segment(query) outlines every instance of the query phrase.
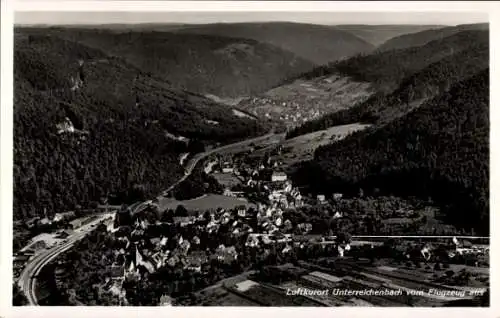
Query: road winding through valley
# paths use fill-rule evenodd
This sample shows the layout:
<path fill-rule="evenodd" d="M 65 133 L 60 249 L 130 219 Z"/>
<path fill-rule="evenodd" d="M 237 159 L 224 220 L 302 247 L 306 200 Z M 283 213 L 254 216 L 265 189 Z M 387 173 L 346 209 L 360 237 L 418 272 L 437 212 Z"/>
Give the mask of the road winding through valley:
<path fill-rule="evenodd" d="M 38 306 L 38 299 L 36 294 L 37 276 L 45 266 L 58 257 L 62 253 L 70 249 L 78 241 L 84 238 L 88 233 L 94 229 L 96 225 L 112 215 L 109 214 L 103 214 L 93 221 L 77 229 L 61 243 L 40 252 L 33 257 L 25 266 L 19 278 L 18 283 L 19 286 L 27 298 L 30 306 Z M 275 136 L 273 131 L 265 135 L 222 146 L 211 150 L 196 154 L 189 160 L 185 166 L 185 171 L 184 175 L 167 189 L 162 194 L 166 194 L 175 188 L 179 184 L 188 178 L 192 173 L 197 164 L 203 159 L 213 154 L 228 151 L 233 151 L 245 146 L 262 141 Z M 138 213 L 147 207 L 146 202 L 137 202 L 129 206 L 133 214 Z"/>
<path fill-rule="evenodd" d="M 244 140 L 207 151 L 198 153 L 193 156 L 186 164 L 184 168 L 184 175 L 167 189 L 163 191 L 162 195 L 167 195 L 171 191 L 178 185 L 189 177 L 198 163 L 203 159 L 211 155 L 227 151 L 233 151 L 237 150 L 242 147 L 247 146 L 253 143 L 257 143 L 275 136 L 280 136 L 271 131 L 271 132 L 266 135 Z"/>
<path fill-rule="evenodd" d="M 172 190 L 179 184 L 187 179 L 192 173 L 194 169 L 201 160 L 209 156 L 217 153 L 221 153 L 227 151 L 233 151 L 237 150 L 242 147 L 247 146 L 253 143 L 257 143 L 278 135 L 277 135 L 272 131 L 265 135 L 249 139 L 219 147 L 211 150 L 200 153 L 195 154 L 185 165 L 185 174 L 177 181 L 164 191 L 162 195 L 166 195 Z"/>

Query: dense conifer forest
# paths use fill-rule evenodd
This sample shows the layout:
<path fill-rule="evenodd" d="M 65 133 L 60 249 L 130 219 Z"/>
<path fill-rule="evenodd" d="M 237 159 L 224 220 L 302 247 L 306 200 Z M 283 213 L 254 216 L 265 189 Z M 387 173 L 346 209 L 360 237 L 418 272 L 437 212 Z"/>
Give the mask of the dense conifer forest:
<path fill-rule="evenodd" d="M 179 163 L 179 155 L 184 152 L 201 151 L 205 145 L 229 142 L 266 132 L 268 127 L 258 121 L 239 118 L 228 112 L 227 108 L 198 95 L 172 88 L 166 83 L 116 57 L 111 57 L 102 52 L 71 41 L 52 36 L 31 35 L 17 37 L 15 45 L 14 192 L 14 219 L 23 219 L 43 215 L 45 209 L 48 215 L 73 209 L 77 206 L 87 206 L 111 195 L 126 194 L 139 189 L 145 196 L 155 195 L 178 179 L 184 173 Z M 171 136 L 187 138 L 182 140 Z"/>
<path fill-rule="evenodd" d="M 357 194 L 360 188 L 366 193 L 391 193 L 397 195 L 416 195 L 425 198 L 429 197 L 443 208 L 449 221 L 457 226 L 487 234 L 489 229 L 489 68 L 472 78 L 455 84 L 447 91 L 428 101 L 419 108 L 375 131 L 369 130 L 356 133 L 342 141 L 317 149 L 314 160 L 303 164 L 297 173 L 296 180 L 310 185 L 313 191 L 329 193 L 339 191 Z"/>

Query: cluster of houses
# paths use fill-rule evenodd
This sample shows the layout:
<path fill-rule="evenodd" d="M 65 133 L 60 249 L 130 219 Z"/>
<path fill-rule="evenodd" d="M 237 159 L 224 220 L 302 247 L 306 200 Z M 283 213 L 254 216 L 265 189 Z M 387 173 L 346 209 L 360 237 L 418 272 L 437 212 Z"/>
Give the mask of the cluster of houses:
<path fill-rule="evenodd" d="M 251 108 L 254 115 L 271 119 L 279 119 L 290 125 L 294 126 L 319 117 L 323 114 L 323 113 L 318 106 L 320 105 L 312 101 L 302 100 L 304 101 L 285 99 L 262 97 L 260 98 L 254 97 L 241 102 L 252 106 L 245 106 L 246 109 Z M 269 107 L 275 109 L 279 109 L 279 111 L 270 111 Z M 309 105 L 311 108 L 304 108 L 304 105 Z"/>
<path fill-rule="evenodd" d="M 167 224 L 181 229 L 185 228 L 183 234 L 179 233 L 174 235 L 170 233 L 162 234 L 157 237 L 149 237 L 145 234 L 150 227 L 159 226 L 165 222 L 158 221 L 154 224 L 150 224 L 147 220 L 137 218 L 133 224 L 131 229 L 123 230 L 129 226 L 119 226 L 111 230 L 117 239 L 125 244 L 122 248 L 114 253 L 126 255 L 132 246 L 135 250 L 134 258 L 128 258 L 127 263 L 119 265 L 125 273 L 131 273 L 131 267 L 135 271 L 138 265 L 142 265 L 150 273 L 165 266 L 175 266 L 180 265 L 185 269 L 201 272 L 201 265 L 213 258 L 223 262 L 230 262 L 236 258 L 237 254 L 234 246 L 225 246 L 221 244 L 208 254 L 204 248 L 200 250 L 201 238 L 193 233 L 204 232 L 215 235 L 220 227 L 228 225 L 230 230 L 234 235 L 247 233 L 250 228 L 242 222 L 246 215 L 246 208 L 241 207 L 230 211 L 218 209 L 207 214 L 201 214 L 197 216 L 176 216 L 172 218 L 172 222 Z M 125 212 L 117 212 L 117 217 L 122 213 L 129 213 Z"/>
<path fill-rule="evenodd" d="M 209 174 L 215 172 L 219 172 L 233 176 L 239 181 L 240 185 L 236 187 L 227 187 L 224 191 L 224 195 L 234 197 L 240 197 L 244 196 L 246 192 L 258 192 L 267 196 L 268 204 L 274 207 L 281 206 L 282 208 L 297 207 L 303 205 L 302 197 L 298 188 L 293 187 L 291 182 L 285 172 L 280 170 L 281 163 L 278 161 L 273 161 L 270 157 L 264 162 L 255 163 L 254 167 L 250 164 L 235 163 L 232 159 L 226 159 L 216 157 L 209 160 L 204 169 L 205 173 Z"/>
<path fill-rule="evenodd" d="M 284 172 L 275 172 L 263 187 L 267 192 L 268 203 L 260 203 L 255 207 L 241 206 L 228 210 L 220 208 L 206 211 L 197 215 L 175 216 L 167 223 L 178 230 L 172 231 L 159 231 L 157 238 L 147 234 L 150 227 L 161 226 L 164 222 L 157 221 L 153 224 L 138 215 L 131 226 L 121 226 L 119 221 L 116 228 L 109 229 L 122 244 L 121 248 L 115 251 L 116 261 L 112 269 L 113 276 L 109 283 L 109 291 L 115 291 L 117 296 L 122 297 L 123 293 L 119 287 L 125 280 L 139 280 L 145 272 L 150 274 L 167 267 L 200 273 L 204 272 L 212 261 L 230 264 L 236 260 L 241 252 L 236 245 L 226 245 L 221 242 L 210 248 L 201 239 L 209 237 L 213 245 L 221 235 L 229 235 L 232 241 L 242 241 L 245 248 L 264 248 L 271 244 L 279 244 L 283 247 L 281 253 L 288 253 L 292 248 L 292 233 L 308 234 L 312 229 L 312 225 L 308 223 L 294 224 L 284 216 L 284 210 L 292 206 L 300 206 L 302 198 L 298 189 L 294 188 Z M 121 214 L 130 212 L 124 211 L 116 212 L 115 218 L 122 218 Z"/>
<path fill-rule="evenodd" d="M 401 244 L 394 247 L 395 251 L 402 253 L 408 259 L 418 259 L 428 261 L 433 261 L 437 259 L 443 259 L 445 253 L 449 260 L 453 262 L 453 260 L 463 256 L 467 258 L 471 256 L 475 259 L 475 258 L 481 255 L 489 255 L 489 245 L 475 245 L 467 240 L 459 240 L 454 236 L 451 241 L 434 243 L 427 242 L 422 244 Z M 477 258 L 474 265 L 478 266 L 479 262 Z M 459 260 L 461 263 L 463 260 Z"/>
<path fill-rule="evenodd" d="M 121 248 L 114 250 L 115 261 L 111 268 L 111 277 L 107 280 L 106 289 L 120 299 L 121 303 L 126 303 L 125 293 L 122 287 L 123 282 L 141 280 L 144 274 L 152 274 L 164 268 L 178 269 L 200 273 L 207 270 L 210 262 L 215 261 L 230 264 L 239 257 L 235 246 L 227 246 L 219 243 L 217 247 L 210 249 L 202 246 L 200 236 L 193 233 L 204 231 L 216 235 L 220 226 L 229 225 L 234 235 L 246 233 L 249 227 L 245 227 L 242 223 L 235 220 L 234 215 L 243 215 L 240 209 L 231 213 L 222 209 L 210 212 L 209 220 L 205 219 L 208 215 L 174 217 L 170 225 L 180 229 L 182 233 L 166 233 L 156 236 L 146 235 L 148 228 L 161 225 L 162 222 L 157 221 L 156 224 L 151 224 L 146 220 L 137 218 L 129 230 L 124 230 L 127 226 L 119 226 L 110 230 L 121 244 Z M 171 301 L 164 300 L 161 305 L 168 305 Z M 116 217 L 120 217 L 120 213 L 128 213 L 127 211 L 117 212 Z"/>
<path fill-rule="evenodd" d="M 453 242 L 454 247 L 455 245 L 455 249 L 449 251 L 449 257 L 452 258 L 458 255 L 477 254 L 485 254 L 489 253 L 489 246 L 485 245 L 473 245 L 470 241 L 464 240 L 460 241 L 455 237 L 454 236 L 452 240 Z"/>

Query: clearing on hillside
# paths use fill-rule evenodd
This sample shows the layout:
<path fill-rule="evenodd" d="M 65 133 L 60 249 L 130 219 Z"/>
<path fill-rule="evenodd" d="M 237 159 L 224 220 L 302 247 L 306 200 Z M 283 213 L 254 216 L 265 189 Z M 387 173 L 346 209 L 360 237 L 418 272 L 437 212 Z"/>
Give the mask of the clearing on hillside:
<path fill-rule="evenodd" d="M 370 125 L 355 123 L 356 124 L 351 124 L 332 127 L 328 129 L 314 132 L 286 140 L 281 144 L 283 149 L 283 163 L 288 166 L 298 162 L 313 159 L 314 151 L 319 147 L 343 139 L 350 134 L 354 132 L 368 128 Z"/>

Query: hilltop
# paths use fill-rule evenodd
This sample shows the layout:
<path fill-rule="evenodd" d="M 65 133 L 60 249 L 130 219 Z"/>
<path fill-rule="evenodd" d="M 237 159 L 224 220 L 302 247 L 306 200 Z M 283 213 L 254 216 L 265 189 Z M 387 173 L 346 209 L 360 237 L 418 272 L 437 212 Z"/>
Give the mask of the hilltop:
<path fill-rule="evenodd" d="M 335 25 L 335 28 L 351 33 L 356 36 L 377 47 L 382 44 L 391 39 L 402 35 L 411 34 L 431 29 L 439 29 L 446 26 L 440 25 L 354 25 L 350 25 Z"/>
<path fill-rule="evenodd" d="M 209 94 L 221 97 L 235 97 L 252 95 L 263 92 L 275 86 L 286 78 L 293 76 L 313 68 L 313 63 L 297 56 L 293 53 L 272 45 L 249 39 L 231 38 L 219 36 L 192 34 L 182 34 L 141 30 L 120 32 L 116 30 L 63 28 L 53 28 L 49 29 L 31 29 L 24 31 L 33 34 L 49 34 L 101 50 L 108 55 L 122 58 L 131 64 L 169 83 L 174 87 L 202 94 Z"/>
<path fill-rule="evenodd" d="M 189 24 L 179 23 L 135 23 L 131 24 L 123 23 L 113 23 L 109 24 L 65 24 L 64 26 L 36 25 L 22 25 L 28 27 L 48 27 L 56 29 L 62 27 L 66 28 L 87 29 L 97 29 L 104 30 L 102 29 L 117 31 L 117 32 L 130 31 L 151 31 L 168 32 L 172 30 L 182 28 L 189 27 Z"/>
<path fill-rule="evenodd" d="M 323 64 L 360 53 L 370 52 L 375 48 L 372 44 L 350 33 L 332 26 L 284 22 L 268 22 L 266 23 L 223 23 L 192 26 L 176 29 L 174 32 L 181 34 L 198 34 L 219 36 L 250 39 L 255 40 L 261 43 L 267 43 L 293 53 L 302 58 L 317 64 Z"/>
<path fill-rule="evenodd" d="M 479 24 L 466 24 L 449 27 L 427 30 L 415 33 L 401 35 L 388 40 L 376 49 L 380 51 L 385 51 L 397 49 L 402 49 L 412 47 L 421 46 L 432 41 L 448 37 L 456 33 L 466 31 L 489 31 L 489 23 L 481 23 Z"/>
<path fill-rule="evenodd" d="M 461 228 L 472 229 L 485 234 L 489 233 L 489 201 L 489 68 L 469 79 L 455 84 L 447 91 L 428 101 L 419 108 L 379 129 L 358 132 L 343 140 L 318 149 L 312 162 L 303 165 L 295 177 L 296 182 L 309 185 L 312 191 L 327 194 L 338 191 L 355 195 L 361 187 L 366 195 L 389 194 L 430 198 L 439 205 L 449 221 Z"/>
<path fill-rule="evenodd" d="M 269 128 L 260 122 L 235 115 L 226 107 L 199 95 L 180 90 L 130 64 L 120 57 L 109 56 L 104 52 L 78 43 L 53 36 L 16 34 L 15 42 L 14 139 L 14 219 L 23 219 L 43 215 L 44 208 L 50 216 L 58 212 L 89 206 L 105 197 L 115 197 L 119 200 L 138 200 L 144 197 L 156 195 L 177 180 L 184 173 L 178 159 L 182 153 L 203 151 L 204 146 L 226 143 L 266 132 Z"/>

